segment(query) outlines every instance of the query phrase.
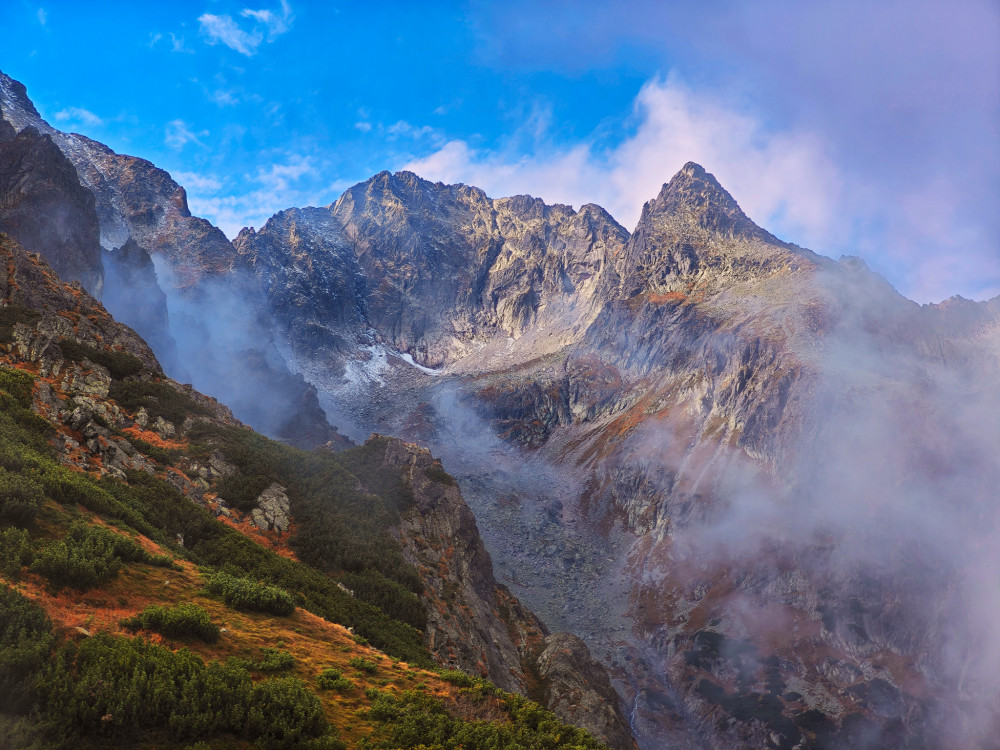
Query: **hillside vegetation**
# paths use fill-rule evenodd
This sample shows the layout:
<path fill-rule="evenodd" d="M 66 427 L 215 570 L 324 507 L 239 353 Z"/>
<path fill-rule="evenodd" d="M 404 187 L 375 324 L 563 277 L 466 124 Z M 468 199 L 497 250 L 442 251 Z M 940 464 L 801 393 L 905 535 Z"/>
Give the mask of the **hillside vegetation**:
<path fill-rule="evenodd" d="M 274 443 L 234 423 L 212 418 L 212 410 L 177 391 L 167 380 L 119 355 L 102 357 L 114 374 L 105 408 L 105 441 L 132 439 L 146 468 L 112 472 L 93 456 L 87 466 L 70 469 L 58 447 L 68 434 L 83 443 L 87 436 L 50 417 L 80 408 L 55 377 L 42 377 L 38 365 L 8 359 L 0 368 L 0 731 L 9 747 L 146 747 L 583 748 L 600 747 L 590 735 L 568 726 L 532 702 L 460 673 L 439 672 L 424 646 L 420 580 L 387 530 L 410 501 L 403 478 L 375 467 L 371 447 L 310 453 Z M 294 527 L 285 535 L 255 529 L 243 516 L 261 491 L 276 482 L 288 490 Z M 180 440 L 116 423 L 114 407 L 127 415 L 140 409 L 190 425 Z M 219 458 L 229 468 L 203 491 L 184 493 L 200 477 L 194 467 Z M 99 354 L 67 346 L 64 355 L 96 366 Z M 52 394 L 47 405 L 37 399 L 44 388 Z"/>

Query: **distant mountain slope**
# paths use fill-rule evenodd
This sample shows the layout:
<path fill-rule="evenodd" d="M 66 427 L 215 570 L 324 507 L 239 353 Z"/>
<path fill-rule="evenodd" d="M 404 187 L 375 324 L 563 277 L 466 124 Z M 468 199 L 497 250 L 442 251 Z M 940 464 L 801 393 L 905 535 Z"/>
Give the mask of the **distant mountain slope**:
<path fill-rule="evenodd" d="M 753 224 L 713 176 L 689 163 L 647 204 L 631 236 L 597 207 L 551 207 L 528 197 L 492 200 L 474 188 L 431 183 L 409 173 L 381 174 L 353 188 L 328 208 L 290 209 L 233 242 L 258 275 L 303 372 L 320 387 L 326 407 L 360 435 L 373 429 L 427 441 L 456 474 L 512 584 L 548 621 L 582 634 L 616 671 L 619 686 L 633 703 L 633 728 L 644 745 L 775 747 L 905 746 L 926 741 L 950 747 L 983 735 L 954 697 L 977 644 L 995 640 L 988 624 L 972 615 L 985 583 L 977 576 L 958 585 L 948 570 L 987 568 L 989 553 L 969 552 L 985 541 L 973 518 L 995 518 L 991 487 L 999 478 L 996 456 L 985 449 L 1000 439 L 987 415 L 1000 401 L 1000 300 L 977 303 L 962 300 L 922 307 L 903 298 L 856 258 L 836 262 L 779 240 Z M 952 657 L 935 658 L 944 639 Z M 959 618 L 942 620 L 942 603 Z M 988 691 L 988 669 L 975 678 Z M 924 549 L 914 560 L 904 550 Z"/>
<path fill-rule="evenodd" d="M 325 440 L 319 405 L 355 440 L 376 432 L 423 442 L 439 455 L 475 514 L 486 547 L 444 544 L 469 521 L 428 455 L 394 442 L 364 446 L 429 490 L 420 523 L 395 530 L 407 564 L 445 572 L 422 595 L 437 657 L 475 670 L 482 647 L 487 670 L 513 665 L 510 687 L 541 695 L 532 670 L 555 680 L 573 670 L 549 657 L 583 652 L 526 617 L 516 627 L 469 627 L 469 613 L 513 611 L 498 580 L 531 606 L 548 628 L 576 633 L 612 674 L 642 747 L 900 748 L 985 746 L 996 732 L 1000 633 L 995 625 L 1000 424 L 1000 299 L 921 306 L 905 299 L 855 257 L 834 261 L 780 240 L 750 221 L 733 197 L 703 167 L 689 162 L 648 202 L 631 234 L 598 206 L 549 206 L 530 196 L 492 199 L 475 187 L 428 182 L 411 173 L 379 173 L 324 208 L 290 208 L 224 247 L 211 229 L 188 215 L 182 189 L 146 162 L 107 153 L 78 136 L 53 136 L 95 195 L 103 237 L 123 240 L 116 254 L 163 292 L 172 317 L 183 316 L 180 358 L 244 417 L 308 446 Z M 0 106 L 15 125 L 39 120 L 21 86 L 0 77 Z M 380 589 L 379 600 L 407 608 L 405 593 Z M 447 603 L 457 597 L 469 609 L 449 618 Z M 173 282 L 149 277 L 148 256 Z M 450 559 L 462 547 L 470 556 L 464 568 Z M 254 490 L 266 490 L 265 476 L 252 473 Z"/>

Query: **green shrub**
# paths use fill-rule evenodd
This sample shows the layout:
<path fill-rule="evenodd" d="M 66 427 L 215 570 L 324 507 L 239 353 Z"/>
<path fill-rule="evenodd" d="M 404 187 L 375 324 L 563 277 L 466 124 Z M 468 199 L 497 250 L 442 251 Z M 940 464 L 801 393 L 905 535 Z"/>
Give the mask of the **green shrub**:
<path fill-rule="evenodd" d="M 15 403 L 23 408 L 27 408 L 31 406 L 34 378 L 29 374 L 14 368 L 0 366 L 0 389 L 13 398 Z M 1 310 L 11 308 L 0 308 Z"/>
<path fill-rule="evenodd" d="M 244 611 L 257 611 L 282 616 L 292 615 L 295 608 L 294 601 L 287 591 L 264 583 L 216 572 L 210 579 L 207 586 L 209 593 L 221 597 L 227 606 Z"/>
<path fill-rule="evenodd" d="M 352 657 L 348 662 L 349 666 L 363 672 L 370 674 L 376 674 L 378 667 L 376 663 L 363 657 Z"/>
<path fill-rule="evenodd" d="M 0 468 L 0 519 L 20 525 L 27 525 L 33 521 L 40 507 L 44 497 L 41 486 L 32 480 Z"/>
<path fill-rule="evenodd" d="M 164 556 L 154 556 L 144 550 L 130 538 L 102 527 L 78 523 L 72 526 L 64 539 L 47 543 L 35 555 L 30 570 L 46 578 L 55 589 L 68 586 L 82 591 L 102 584 L 115 577 L 125 562 L 140 562 L 166 567 L 172 566 L 171 558 Z"/>
<path fill-rule="evenodd" d="M 0 585 L 0 712 L 22 712 L 29 708 L 34 697 L 34 677 L 48 661 L 53 642 L 51 622 L 42 608 L 16 591 L 5 585 Z"/>
<path fill-rule="evenodd" d="M 407 691 L 397 698 L 385 692 L 376 695 L 368 712 L 369 719 L 376 723 L 376 729 L 371 737 L 369 747 L 375 750 L 392 750 L 430 747 L 454 750 L 461 748 L 536 748 L 542 750 L 597 750 L 604 747 L 585 731 L 567 725 L 537 704 L 520 696 L 503 693 L 487 682 L 465 692 L 471 704 L 483 703 L 487 700 L 497 701 L 508 717 L 507 721 L 467 721 L 452 716 L 440 700 L 417 691 Z"/>
<path fill-rule="evenodd" d="M 425 469 L 424 472 L 427 477 L 433 481 L 449 486 L 454 486 L 456 483 L 453 477 L 446 472 L 443 467 L 436 463 L 433 463 Z"/>
<path fill-rule="evenodd" d="M 476 680 L 469 675 L 459 670 L 442 670 L 439 674 L 442 679 L 461 688 L 471 688 L 476 684 Z"/>
<path fill-rule="evenodd" d="M 322 736 L 327 728 L 320 701 L 300 681 L 288 678 L 252 684 L 249 672 L 232 664 L 206 663 L 186 649 L 175 652 L 139 638 L 127 639 L 98 634 L 76 645 L 66 644 L 40 682 L 40 702 L 46 717 L 58 726 L 67 738 L 101 737 L 101 743 L 121 743 L 141 738 L 151 730 L 165 731 L 172 742 L 202 740 L 226 733 L 257 740 L 265 747 L 285 746 Z"/>
<path fill-rule="evenodd" d="M 31 564 L 33 557 L 33 550 L 31 540 L 27 532 L 16 528 L 8 528 L 0 531 L 0 573 L 10 580 L 17 580 L 23 567 Z"/>
<path fill-rule="evenodd" d="M 143 629 L 157 632 L 169 638 L 184 638 L 191 637 L 198 638 L 207 643 L 215 643 L 220 635 L 220 628 L 213 623 L 207 611 L 196 604 L 186 603 L 172 606 L 151 605 L 137 615 L 120 621 L 122 626 L 133 631 Z"/>
<path fill-rule="evenodd" d="M 341 671 L 331 668 L 327 668 L 320 673 L 317 679 L 320 688 L 326 690 L 335 690 L 339 692 L 346 692 L 355 686 L 350 680 L 343 677 Z"/>
<path fill-rule="evenodd" d="M 119 380 L 142 373 L 147 367 L 136 357 L 126 352 L 107 349 L 102 349 L 70 339 L 64 339 L 59 340 L 59 347 L 64 357 L 77 362 L 87 359 L 106 368 L 113 379 Z"/>
<path fill-rule="evenodd" d="M 229 661 L 247 670 L 265 673 L 272 673 L 292 669 L 295 664 L 295 659 L 290 653 L 276 649 L 266 647 L 262 649 L 263 655 L 259 660 L 237 657 L 231 657 Z"/>
<path fill-rule="evenodd" d="M 286 748 L 323 734 L 326 729 L 326 721 L 321 701 L 301 680 L 291 677 L 286 677 L 259 682 L 253 688 L 247 724 L 247 734 L 257 740 L 258 746 L 265 748 Z"/>
<path fill-rule="evenodd" d="M 109 395 L 120 407 L 133 412 L 145 407 L 152 421 L 159 417 L 176 424 L 182 424 L 188 415 L 209 415 L 210 411 L 205 407 L 198 404 L 187 395 L 177 390 L 166 382 L 158 382 L 130 379 L 112 382 Z"/>
<path fill-rule="evenodd" d="M 264 490 L 272 484 L 272 480 L 265 476 L 246 476 L 242 474 L 234 474 L 218 480 L 215 490 L 219 496 L 224 499 L 226 503 L 245 512 L 250 511 L 256 507 L 256 500 Z"/>
<path fill-rule="evenodd" d="M 183 451 L 176 449 L 165 449 L 151 444 L 132 435 L 126 435 L 128 441 L 139 451 L 158 463 L 168 466 L 174 466 L 184 455 Z"/>
<path fill-rule="evenodd" d="M 375 570 L 368 569 L 358 573 L 348 573 L 342 578 L 343 582 L 357 597 L 378 607 L 391 617 L 422 631 L 427 627 L 427 611 L 419 596 L 398 582 L 390 580 Z"/>

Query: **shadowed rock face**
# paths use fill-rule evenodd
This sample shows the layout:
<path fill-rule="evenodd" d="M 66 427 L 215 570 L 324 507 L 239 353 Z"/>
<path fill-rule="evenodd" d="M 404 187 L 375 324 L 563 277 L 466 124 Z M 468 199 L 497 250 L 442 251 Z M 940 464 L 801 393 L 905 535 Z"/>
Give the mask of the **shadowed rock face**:
<path fill-rule="evenodd" d="M 29 251 L 42 253 L 49 258 L 57 272 L 65 279 L 80 282 L 92 293 L 100 295 L 104 280 L 97 218 L 92 195 L 81 186 L 75 169 L 49 137 L 32 128 L 27 128 L 18 133 L 5 121 L 0 122 L 0 230 L 12 236 Z"/>
<path fill-rule="evenodd" d="M 628 750 L 635 746 L 617 695 L 602 664 L 594 660 L 584 643 L 570 633 L 551 634 L 543 623 L 494 578 L 492 559 L 484 546 L 474 518 L 458 488 L 427 450 L 398 440 L 373 437 L 385 450 L 382 464 L 389 470 L 402 470 L 414 497 L 414 506 L 404 514 L 395 532 L 403 545 L 404 557 L 420 571 L 425 584 L 424 598 L 429 618 L 427 645 L 442 664 L 487 677 L 506 690 L 530 696 L 568 722 L 585 729 L 615 750 Z"/>
<path fill-rule="evenodd" d="M 190 213 L 185 192 L 167 173 L 146 160 L 120 154 L 82 135 L 59 132 L 43 120 L 27 96 L 24 86 L 0 72 L 0 142 L 0 178 L 15 186 L 5 192 L 7 209 L 0 208 L 0 228 L 18 237 L 26 247 L 42 252 L 62 277 L 81 280 L 117 318 L 132 326 L 154 347 L 167 370 L 177 378 L 195 380 L 201 388 L 226 397 L 244 420 L 272 436 L 306 447 L 344 440 L 329 424 L 311 386 L 289 370 L 272 337 L 270 316 L 262 313 L 263 297 L 242 279 L 240 258 L 219 228 Z M 205 320 L 225 319 L 227 327 L 211 336 Z M 162 264 L 163 278 L 158 278 L 153 259 Z"/>

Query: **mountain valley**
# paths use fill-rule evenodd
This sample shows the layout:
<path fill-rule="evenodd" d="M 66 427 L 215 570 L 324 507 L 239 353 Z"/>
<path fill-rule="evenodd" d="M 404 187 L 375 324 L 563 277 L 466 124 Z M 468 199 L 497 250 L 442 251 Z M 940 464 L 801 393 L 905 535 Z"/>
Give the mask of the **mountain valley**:
<path fill-rule="evenodd" d="M 1000 727 L 1000 635 L 994 618 L 1000 474 L 1000 298 L 918 306 L 855 257 L 834 260 L 781 240 L 754 224 L 711 172 L 688 162 L 646 204 L 632 232 L 597 205 L 549 205 L 528 195 L 493 199 L 477 187 L 430 182 L 410 172 L 380 172 L 325 207 L 289 208 L 232 239 L 189 211 L 185 190 L 155 165 L 46 124 L 19 83 L 0 73 L 0 248 L 8 270 L 2 291 L 3 389 L 14 421 L 42 417 L 29 462 L 2 464 L 39 485 L 30 557 L 79 523 L 123 528 L 173 568 L 141 558 L 77 609 L 49 588 L 34 561 L 3 569 L 3 577 L 45 608 L 60 637 L 86 644 L 97 631 L 118 636 L 148 602 L 139 591 L 168 575 L 181 587 L 155 600 L 173 605 L 195 601 L 229 629 L 220 646 L 189 645 L 205 658 L 247 657 L 258 645 L 285 642 L 325 718 L 309 741 L 404 743 L 391 706 L 430 704 L 412 694 L 407 669 L 453 721 L 497 723 L 522 731 L 523 695 L 614 748 L 987 748 Z M 210 593 L 213 574 L 250 578 L 287 589 L 297 608 L 289 621 L 233 612 Z M 321 664 L 350 676 L 357 685 L 343 693 L 315 688 Z M 220 729 L 221 742 L 272 737 L 248 720 Z M 566 728 L 564 746 L 524 734 L 539 747 L 597 746 L 594 739 Z M 108 724 L 99 716 L 79 731 L 98 747 Z M 200 737 L 150 734 L 165 746 Z M 224 549 L 260 562 L 226 565 Z M 53 486 L 89 487 L 60 500 Z M 376 673 L 347 664 L 380 662 Z"/>

